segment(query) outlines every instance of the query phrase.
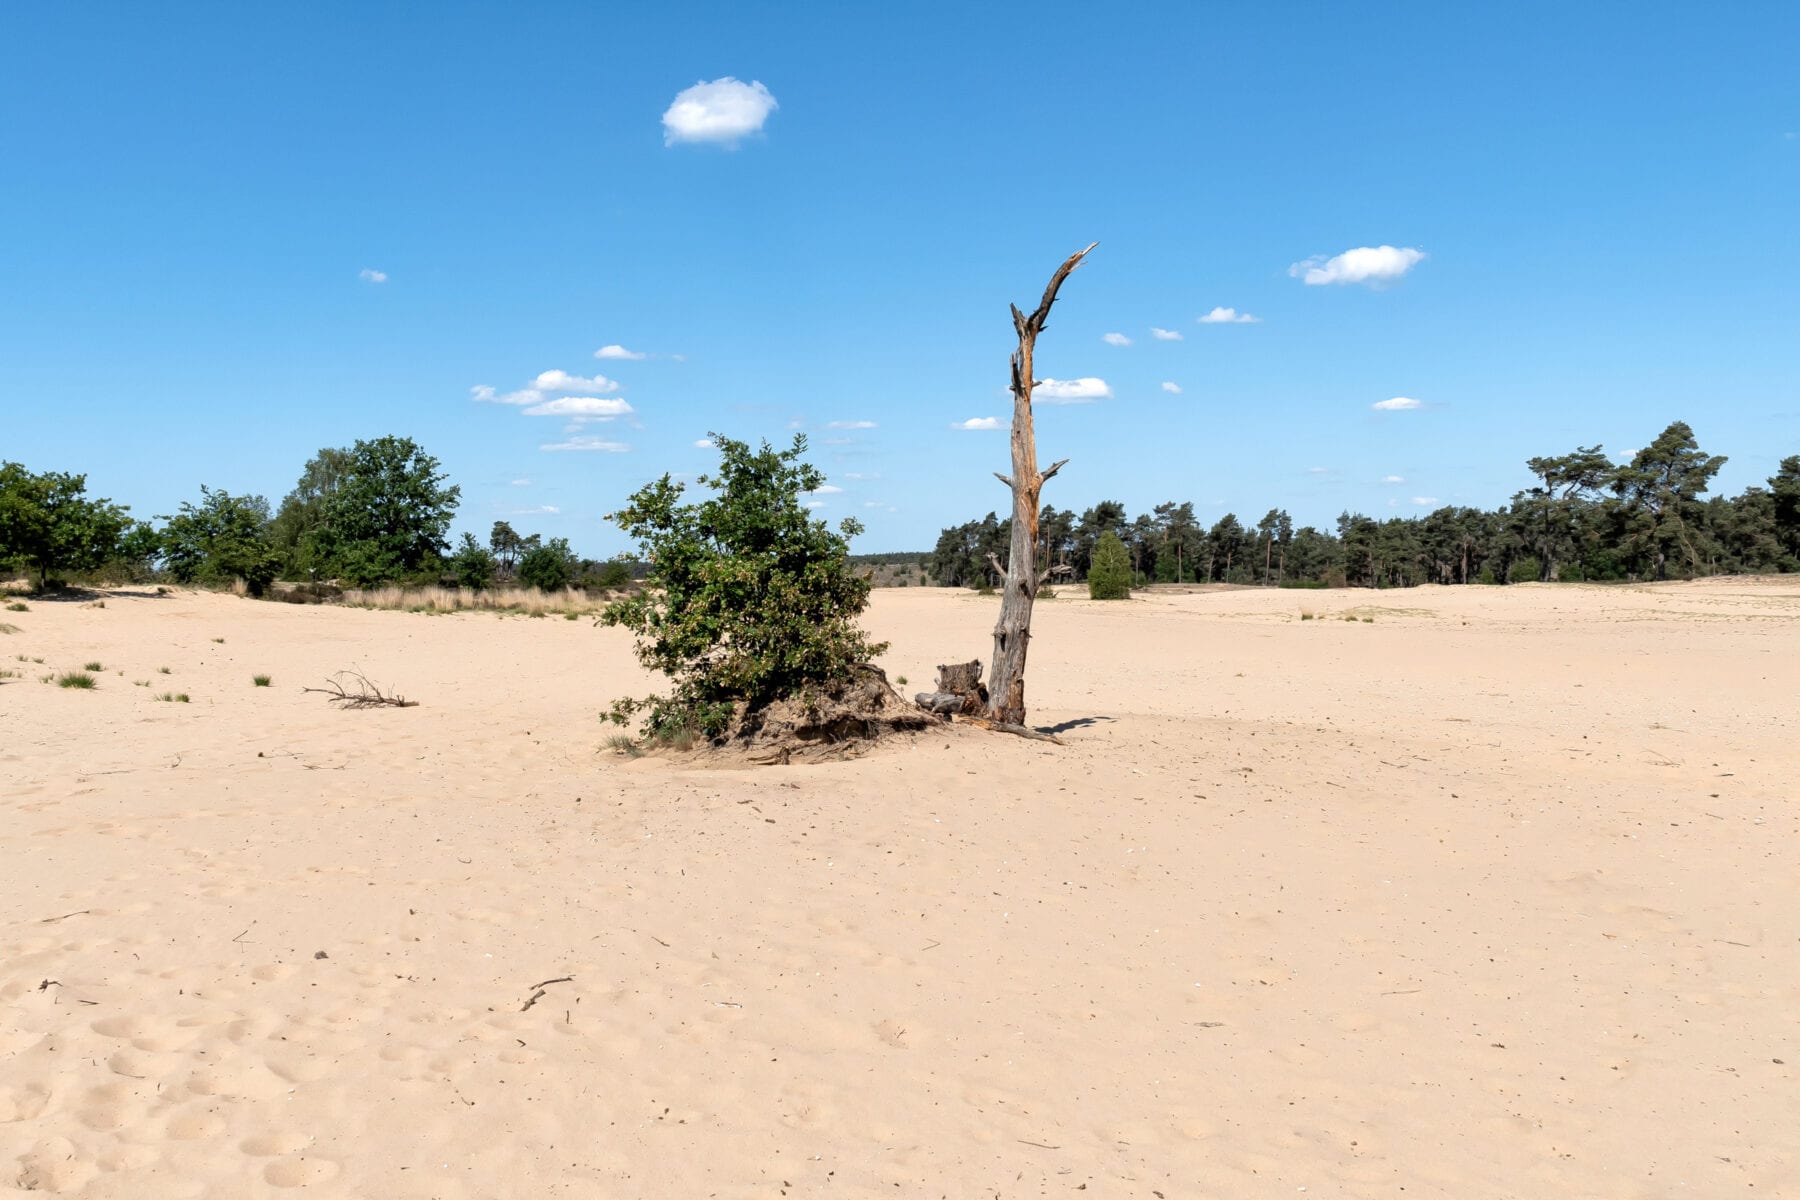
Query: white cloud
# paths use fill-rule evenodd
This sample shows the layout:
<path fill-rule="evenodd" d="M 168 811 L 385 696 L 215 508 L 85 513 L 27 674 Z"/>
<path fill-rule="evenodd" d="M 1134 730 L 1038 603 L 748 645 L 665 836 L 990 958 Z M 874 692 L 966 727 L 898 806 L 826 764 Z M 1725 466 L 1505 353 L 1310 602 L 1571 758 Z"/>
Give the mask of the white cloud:
<path fill-rule="evenodd" d="M 1403 484 L 1407 481 L 1402 476 L 1396 475 L 1387 475 L 1380 481 L 1384 484 L 1394 485 L 1397 484 Z"/>
<path fill-rule="evenodd" d="M 1113 396 L 1112 389 L 1101 379 L 1094 377 L 1083 377 L 1073 380 L 1042 379 L 1033 390 L 1033 399 L 1053 404 L 1071 404 L 1086 403 Z"/>
<path fill-rule="evenodd" d="M 1308 286 L 1363 283 L 1380 284 L 1399 279 L 1428 255 L 1415 248 L 1400 248 L 1385 244 L 1378 247 L 1358 247 L 1329 258 L 1318 256 L 1292 264 L 1288 272 L 1290 276 L 1302 278 Z"/>
<path fill-rule="evenodd" d="M 844 489 L 835 485 L 823 484 L 806 494 L 816 495 L 841 494 Z"/>
<path fill-rule="evenodd" d="M 1433 506 L 1439 503 L 1438 498 L 1426 496 L 1413 496 L 1410 501 L 1415 505 L 1422 506 Z"/>
<path fill-rule="evenodd" d="M 864 430 L 876 428 L 878 424 L 871 420 L 835 420 L 827 423 L 826 428 L 836 430 Z"/>
<path fill-rule="evenodd" d="M 622 399 L 585 396 L 564 396 L 542 401 L 522 410 L 525 416 L 555 416 L 576 417 L 588 420 L 610 420 L 617 417 L 631 414 L 634 410 L 630 404 Z"/>
<path fill-rule="evenodd" d="M 540 445 L 541 451 L 589 451 L 618 453 L 629 451 L 629 445 L 590 436 L 571 437 L 566 441 Z"/>
<path fill-rule="evenodd" d="M 963 430 L 997 430 L 1004 427 L 998 417 L 978 417 L 951 424 L 953 428 Z"/>
<path fill-rule="evenodd" d="M 809 509 L 817 509 L 825 507 L 825 501 L 807 501 L 803 506 Z"/>
<path fill-rule="evenodd" d="M 632 351 L 618 344 L 609 344 L 595 351 L 593 357 L 605 360 L 629 360 L 633 361 L 642 360 L 649 356 L 645 353 Z"/>
<path fill-rule="evenodd" d="M 1115 332 L 1109 332 L 1102 335 L 1101 340 L 1109 345 L 1117 347 L 1125 347 L 1132 345 L 1132 339 L 1124 334 Z"/>
<path fill-rule="evenodd" d="M 1318 475 L 1328 474 L 1330 469 L 1322 466 L 1314 466 L 1307 468 L 1307 474 Z"/>
<path fill-rule="evenodd" d="M 529 508 L 517 508 L 506 510 L 506 514 L 510 516 L 553 515 L 560 515 L 560 508 L 553 505 L 543 505 Z"/>
<path fill-rule="evenodd" d="M 1207 324 L 1230 323 L 1259 323 L 1261 319 L 1248 313 L 1239 313 L 1234 307 L 1218 306 L 1198 318 L 1196 323 Z"/>
<path fill-rule="evenodd" d="M 666 145 L 688 142 L 733 145 L 740 139 L 760 131 L 770 114 L 778 108 L 777 101 L 763 84 L 754 81 L 748 84 L 728 76 L 709 82 L 702 82 L 679 92 L 662 118 Z"/>
<path fill-rule="evenodd" d="M 715 447 L 715 443 L 710 438 L 702 438 L 694 441 L 693 446 L 700 449 L 711 449 Z"/>
<path fill-rule="evenodd" d="M 1372 403 L 1370 407 L 1377 411 L 1403 411 L 1416 410 L 1423 407 L 1423 403 L 1417 399 L 1406 397 L 1394 397 L 1389 399 Z"/>
<path fill-rule="evenodd" d="M 511 481 L 511 486 L 516 487 L 528 487 L 532 485 L 532 480 L 529 478 L 519 478 Z"/>
<path fill-rule="evenodd" d="M 1150 331 L 1154 339 L 1162 341 L 1184 341 L 1184 335 L 1177 331 L 1160 328 L 1152 327 Z"/>
<path fill-rule="evenodd" d="M 360 270 L 358 276 L 362 281 L 375 284 L 385 283 L 389 278 L 386 272 L 369 268 Z"/>
<path fill-rule="evenodd" d="M 1160 385 L 1162 391 L 1171 394 L 1178 395 L 1182 394 L 1183 389 L 1176 383 L 1169 381 L 1163 381 Z"/>
<path fill-rule="evenodd" d="M 619 390 L 621 384 L 602 375 L 597 375 L 591 378 L 573 375 L 559 369 L 554 369 L 540 373 L 531 384 L 535 389 L 546 392 L 572 392 L 592 394 L 613 392 Z"/>
<path fill-rule="evenodd" d="M 841 477 L 852 480 L 877 480 L 881 478 L 880 473 L 870 473 L 844 472 Z"/>

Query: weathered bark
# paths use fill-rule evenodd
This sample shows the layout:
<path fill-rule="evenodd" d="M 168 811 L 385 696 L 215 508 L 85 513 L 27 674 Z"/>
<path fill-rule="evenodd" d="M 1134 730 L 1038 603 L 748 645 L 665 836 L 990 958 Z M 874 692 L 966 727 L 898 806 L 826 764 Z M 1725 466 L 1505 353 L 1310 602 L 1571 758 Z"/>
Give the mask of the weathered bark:
<path fill-rule="evenodd" d="M 1025 720 L 1024 677 L 1029 643 L 1032 608 L 1041 582 L 1035 560 L 1039 530 L 1040 495 L 1043 484 L 1060 470 L 1067 460 L 1061 460 L 1042 473 L 1038 472 L 1032 406 L 1035 339 L 1042 332 L 1061 285 L 1097 242 L 1069 257 L 1052 275 L 1038 307 L 1028 316 L 1013 305 L 1011 312 L 1019 346 L 1011 358 L 1011 390 L 1015 401 L 1011 433 L 1012 476 L 1000 476 L 1012 489 L 1013 507 L 1010 544 L 1000 613 L 994 632 L 994 652 L 989 673 L 991 696 L 986 717 L 995 722 L 1022 727 Z"/>
<path fill-rule="evenodd" d="M 988 689 L 981 683 L 982 665 L 978 659 L 966 663 L 950 664 L 939 664 L 936 694 L 958 697 L 960 702 L 952 711 L 970 715 L 980 714 L 987 708 L 989 701 Z"/>

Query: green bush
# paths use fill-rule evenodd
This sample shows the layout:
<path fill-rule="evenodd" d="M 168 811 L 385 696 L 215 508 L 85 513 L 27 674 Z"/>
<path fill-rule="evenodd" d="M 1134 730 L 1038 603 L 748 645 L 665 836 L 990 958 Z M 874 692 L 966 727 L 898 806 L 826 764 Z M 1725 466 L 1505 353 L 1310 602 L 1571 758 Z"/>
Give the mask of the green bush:
<path fill-rule="evenodd" d="M 1092 555 L 1088 579 L 1090 598 L 1097 600 L 1114 600 L 1129 599 L 1132 575 L 1128 551 L 1114 532 L 1107 531 L 1097 539 Z"/>
<path fill-rule="evenodd" d="M 465 531 L 455 553 L 448 562 L 459 586 L 479 591 L 488 587 L 493 579 L 496 565 L 493 553 L 477 541 L 472 534 Z"/>
<path fill-rule="evenodd" d="M 615 559 L 599 565 L 599 569 L 591 577 L 588 581 L 594 588 L 604 590 L 615 590 L 629 585 L 632 580 L 632 572 L 626 564 Z"/>
<path fill-rule="evenodd" d="M 577 573 L 579 561 L 570 549 L 567 539 L 555 538 L 523 555 L 518 566 L 518 579 L 528 586 L 534 586 L 545 592 L 558 591 L 568 586 Z"/>
<path fill-rule="evenodd" d="M 649 571 L 644 590 L 607 606 L 600 619 L 635 632 L 637 657 L 646 666 L 671 677 L 671 694 L 617 701 L 609 718 L 622 725 L 641 712 L 645 734 L 666 740 L 691 729 L 712 738 L 723 734 L 740 708 L 751 712 L 777 699 L 811 696 L 851 678 L 855 666 L 880 654 L 886 645 L 871 643 L 856 622 L 868 601 L 871 584 L 850 567 L 848 539 L 862 532 L 859 522 L 846 518 L 835 532 L 806 507 L 806 495 L 824 484 L 824 474 L 803 460 L 807 439 L 797 434 L 790 450 L 776 451 L 765 442 L 757 452 L 742 442 L 712 434 L 721 462 L 717 471 L 698 480 L 714 494 L 698 503 L 681 503 L 685 488 L 666 475 L 637 492 L 613 519 L 638 542 Z"/>
<path fill-rule="evenodd" d="M 281 559 L 266 535 L 270 523 L 268 503 L 261 496 L 236 496 L 201 485 L 202 503 L 184 502 L 161 532 L 161 554 L 170 573 L 180 583 L 208 582 L 217 583 L 241 577 L 250 596 L 261 596 L 277 574 Z"/>

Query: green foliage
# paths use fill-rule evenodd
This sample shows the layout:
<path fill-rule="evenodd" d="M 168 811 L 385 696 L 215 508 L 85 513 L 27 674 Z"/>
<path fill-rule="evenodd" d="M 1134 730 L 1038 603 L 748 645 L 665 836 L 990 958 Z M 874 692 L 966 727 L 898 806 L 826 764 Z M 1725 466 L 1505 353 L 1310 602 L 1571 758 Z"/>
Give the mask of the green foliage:
<path fill-rule="evenodd" d="M 1115 600 L 1128 599 L 1130 595 L 1132 574 L 1128 552 L 1117 534 L 1109 530 L 1099 535 L 1092 552 L 1088 581 L 1090 598 L 1097 600 Z"/>
<path fill-rule="evenodd" d="M 607 606 L 601 620 L 634 631 L 638 658 L 645 666 L 671 677 L 672 694 L 615 703 L 610 717 L 621 725 L 642 711 L 646 734 L 666 738 L 691 729 L 712 737 L 722 733 L 740 706 L 751 712 L 779 698 L 805 698 L 850 678 L 855 667 L 886 649 L 869 641 L 856 622 L 868 601 L 870 583 L 850 568 L 848 540 L 862 531 L 859 522 L 846 518 L 835 532 L 806 507 L 805 495 L 825 484 L 824 474 L 803 460 L 807 439 L 797 434 L 790 449 L 777 451 L 765 443 L 754 452 L 746 443 L 712 434 L 721 461 L 717 472 L 699 478 L 714 494 L 698 503 L 682 503 L 684 488 L 666 476 L 638 491 L 614 520 L 639 543 L 649 568 L 646 589 Z"/>
<path fill-rule="evenodd" d="M 465 532 L 449 565 L 460 586 L 478 591 L 487 588 L 492 583 L 496 567 L 494 554 L 487 548 L 478 543 L 472 534 Z"/>
<path fill-rule="evenodd" d="M 166 692 L 156 696 L 155 700 L 163 702 L 184 703 L 189 703 L 190 699 L 189 695 L 185 693 L 176 693 Z"/>
<path fill-rule="evenodd" d="M 106 669 L 100 661 L 92 661 L 83 665 L 85 670 L 97 672 L 102 672 Z"/>
<path fill-rule="evenodd" d="M 267 687 L 271 686 L 272 678 L 269 674 L 258 674 L 253 676 L 253 686 L 258 687 Z"/>
<path fill-rule="evenodd" d="M 568 586 L 580 569 L 580 561 L 571 551 L 567 539 L 555 538 L 529 551 L 519 560 L 517 572 L 520 582 L 547 592 L 558 591 Z"/>
<path fill-rule="evenodd" d="M 48 587 L 53 572 L 93 569 L 117 554 L 119 542 L 128 525 L 127 508 L 105 500 L 86 497 L 85 475 L 51 472 L 36 475 L 15 462 L 0 463 L 0 566 L 18 566 L 37 569 L 40 586 Z"/>
<path fill-rule="evenodd" d="M 605 590 L 615 590 L 629 585 L 632 580 L 632 570 L 623 562 L 612 560 L 600 565 L 599 569 L 592 578 L 591 582 L 594 587 Z"/>
<path fill-rule="evenodd" d="M 446 484 L 439 462 L 410 439 L 390 436 L 354 443 L 329 490 L 320 497 L 320 522 L 308 535 L 316 564 L 354 586 L 365 587 L 392 582 L 419 571 L 445 553 L 448 530 L 460 497 L 460 487 Z"/>
<path fill-rule="evenodd" d="M 1769 479 L 1772 500 L 1772 514 L 1778 537 L 1789 555 L 1800 557 L 1800 454 L 1782 459 L 1776 475 Z"/>
<path fill-rule="evenodd" d="M 317 532 L 324 524 L 327 505 L 349 465 L 352 452 L 339 448 L 323 448 L 307 463 L 295 487 L 283 500 L 269 527 L 268 538 L 282 559 L 284 575 L 289 578 L 308 579 L 316 577 L 326 565 L 320 561 Z"/>
<path fill-rule="evenodd" d="M 96 687 L 96 681 L 92 675 L 85 672 L 67 671 L 56 677 L 55 681 L 59 687 L 72 689 L 91 690 Z"/>
<path fill-rule="evenodd" d="M 29 607 L 26 603 L 17 601 L 6 604 L 7 611 L 20 612 L 29 612 Z"/>
<path fill-rule="evenodd" d="M 259 496 L 235 496 L 203 486 L 201 504 L 183 503 L 178 513 L 167 519 L 161 534 L 163 560 L 171 575 L 180 583 L 213 583 L 242 578 L 251 596 L 261 596 L 279 571 L 280 557 L 266 535 L 270 523 L 268 502 Z"/>

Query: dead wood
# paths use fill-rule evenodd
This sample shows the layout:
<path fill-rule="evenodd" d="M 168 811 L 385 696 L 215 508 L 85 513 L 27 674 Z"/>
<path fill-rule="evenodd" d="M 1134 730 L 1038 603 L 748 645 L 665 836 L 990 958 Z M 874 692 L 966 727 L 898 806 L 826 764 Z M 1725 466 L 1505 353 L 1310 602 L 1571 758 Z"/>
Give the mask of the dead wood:
<path fill-rule="evenodd" d="M 303 688 L 302 692 L 326 694 L 331 702 L 345 708 L 357 709 L 386 706 L 403 708 L 417 706 L 418 702 L 406 700 L 398 694 L 386 692 L 359 671 L 342 671 L 327 679 L 327 686 L 320 688 Z"/>

